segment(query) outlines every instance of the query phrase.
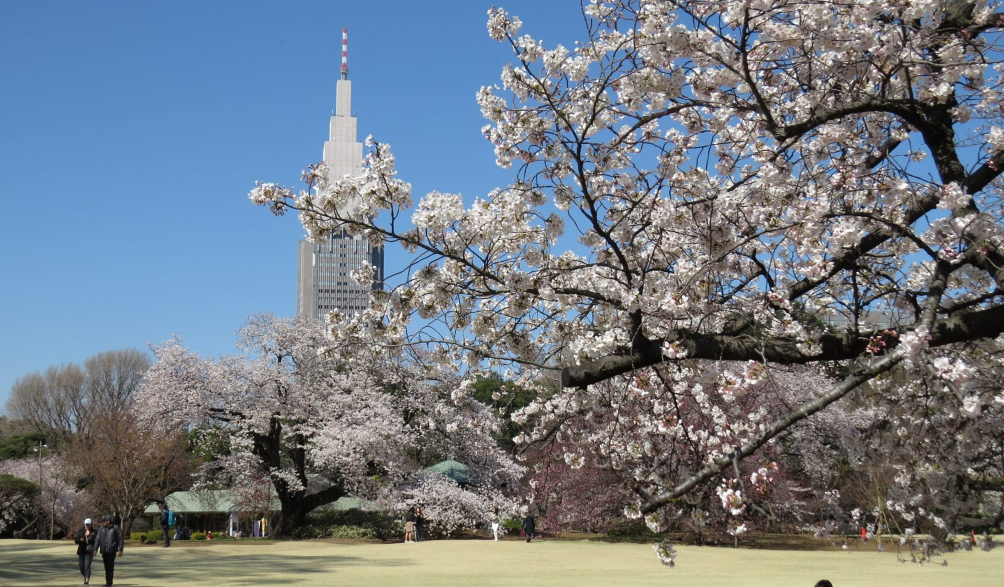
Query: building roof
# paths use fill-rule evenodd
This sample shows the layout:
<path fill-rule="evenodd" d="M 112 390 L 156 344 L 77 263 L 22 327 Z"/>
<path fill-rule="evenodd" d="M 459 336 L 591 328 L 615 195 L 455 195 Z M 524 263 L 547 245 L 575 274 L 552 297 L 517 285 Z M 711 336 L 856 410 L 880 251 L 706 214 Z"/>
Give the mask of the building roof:
<path fill-rule="evenodd" d="M 175 492 L 167 496 L 165 500 L 169 509 L 176 513 L 226 513 L 238 511 L 238 499 L 235 493 L 229 490 L 203 490 L 199 491 L 183 491 Z M 144 510 L 144 514 L 156 514 L 160 512 L 158 504 L 152 503 Z M 270 504 L 272 508 L 277 510 L 282 507 L 277 498 L 273 497 Z"/>
<path fill-rule="evenodd" d="M 425 471 L 439 472 L 459 484 L 466 484 L 470 483 L 469 470 L 467 466 L 455 460 L 446 460 L 426 468 Z"/>
<path fill-rule="evenodd" d="M 370 506 L 370 502 L 358 497 L 350 495 L 346 495 L 333 502 L 320 507 L 317 509 L 337 510 L 341 511 L 353 509 L 363 509 Z"/>
<path fill-rule="evenodd" d="M 175 492 L 167 496 L 166 501 L 169 509 L 177 514 L 210 513 L 228 513 L 238 511 L 237 496 L 231 490 L 204 490 L 200 491 L 183 491 Z M 360 498 L 353 496 L 344 496 L 324 508 L 339 510 L 360 509 L 366 502 Z M 152 503 L 145 508 L 144 514 L 160 514 L 160 509 L 158 503 Z M 273 496 L 270 504 L 272 509 L 277 511 L 282 508 L 278 498 Z"/>

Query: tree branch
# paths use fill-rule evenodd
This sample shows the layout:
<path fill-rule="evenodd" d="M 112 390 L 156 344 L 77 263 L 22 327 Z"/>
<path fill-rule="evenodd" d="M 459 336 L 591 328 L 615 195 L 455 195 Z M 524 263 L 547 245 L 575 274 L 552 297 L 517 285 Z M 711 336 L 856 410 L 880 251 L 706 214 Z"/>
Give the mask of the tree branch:
<path fill-rule="evenodd" d="M 893 353 L 874 362 L 869 366 L 852 375 L 833 387 L 828 392 L 790 412 L 731 454 L 709 464 L 682 483 L 670 490 L 649 498 L 642 504 L 641 510 L 643 514 L 649 513 L 686 494 L 699 484 L 704 482 L 731 466 L 734 460 L 742 459 L 749 456 L 770 440 L 797 422 L 806 418 L 845 396 L 865 382 L 890 369 L 905 358 L 899 353 Z"/>
<path fill-rule="evenodd" d="M 341 482 L 338 482 L 325 489 L 313 494 L 305 496 L 303 500 L 304 510 L 309 512 L 318 507 L 335 501 L 347 494 Z"/>
<path fill-rule="evenodd" d="M 857 334 L 849 332 L 823 335 L 818 339 L 817 352 L 803 352 L 794 340 L 780 337 L 757 338 L 750 336 L 694 333 L 682 330 L 662 339 L 636 341 L 632 349 L 562 369 L 562 385 L 566 387 L 583 387 L 619 375 L 667 361 L 662 352 L 663 344 L 676 343 L 686 349 L 688 359 L 747 361 L 765 361 L 783 364 L 803 364 L 821 361 L 854 359 L 864 355 L 871 337 L 882 337 L 889 349 L 898 346 L 898 338 L 883 334 L 882 330 Z M 936 347 L 981 338 L 992 338 L 1004 332 L 1004 306 L 933 321 L 929 346 Z"/>

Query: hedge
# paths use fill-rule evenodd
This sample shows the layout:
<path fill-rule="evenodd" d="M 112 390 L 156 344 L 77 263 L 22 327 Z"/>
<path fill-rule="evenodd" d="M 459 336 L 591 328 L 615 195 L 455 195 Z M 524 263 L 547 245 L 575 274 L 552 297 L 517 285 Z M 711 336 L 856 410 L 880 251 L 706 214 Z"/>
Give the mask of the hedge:
<path fill-rule="evenodd" d="M 355 539 L 374 539 L 383 540 L 394 539 L 401 535 L 403 528 L 402 522 L 395 516 L 380 512 L 369 512 L 356 509 L 350 510 L 323 510 L 313 512 L 307 516 L 308 524 L 294 529 L 291 536 L 295 539 L 328 538 Z"/>

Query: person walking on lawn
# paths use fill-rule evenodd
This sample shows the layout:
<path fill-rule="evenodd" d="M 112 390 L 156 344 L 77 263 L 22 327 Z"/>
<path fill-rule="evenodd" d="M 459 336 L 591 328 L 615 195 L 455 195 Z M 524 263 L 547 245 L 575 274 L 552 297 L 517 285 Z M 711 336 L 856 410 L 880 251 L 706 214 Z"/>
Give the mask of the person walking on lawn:
<path fill-rule="evenodd" d="M 494 537 L 494 541 L 498 541 L 499 531 L 500 526 L 501 522 L 501 516 L 498 507 L 494 507 L 490 519 L 491 527 Z"/>
<path fill-rule="evenodd" d="M 526 536 L 526 542 L 530 543 L 535 533 L 535 522 L 534 517 L 532 512 L 528 512 L 525 518 L 524 518 L 522 526 Z"/>
<path fill-rule="evenodd" d="M 124 543 L 121 532 L 118 526 L 113 525 L 111 516 L 106 515 L 102 519 L 102 526 L 98 531 L 95 543 L 96 550 L 101 552 L 103 562 L 105 570 L 105 587 L 112 587 L 113 583 L 115 562 L 116 556 L 122 556 L 123 552 Z"/>
<path fill-rule="evenodd" d="M 89 581 L 91 574 L 91 565 L 93 561 L 97 531 L 93 527 L 91 517 L 84 520 L 83 527 L 74 535 L 74 541 L 77 545 L 77 552 L 80 571 L 84 578 L 84 586 L 89 585 Z"/>
<path fill-rule="evenodd" d="M 169 547 L 171 538 L 170 533 L 170 528 L 173 516 L 165 502 L 161 514 L 160 523 L 163 533 L 164 547 Z"/>

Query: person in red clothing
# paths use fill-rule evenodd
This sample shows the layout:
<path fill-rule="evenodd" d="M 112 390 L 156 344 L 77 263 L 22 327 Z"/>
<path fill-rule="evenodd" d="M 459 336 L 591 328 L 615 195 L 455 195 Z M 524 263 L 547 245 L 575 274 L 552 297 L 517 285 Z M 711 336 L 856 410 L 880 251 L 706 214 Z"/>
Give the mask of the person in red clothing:
<path fill-rule="evenodd" d="M 865 527 L 861 527 L 861 536 L 862 542 L 867 542 L 868 538 L 867 536 L 867 532 Z"/>

